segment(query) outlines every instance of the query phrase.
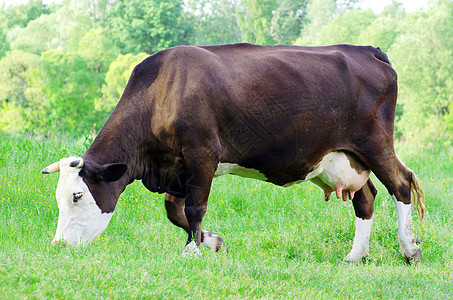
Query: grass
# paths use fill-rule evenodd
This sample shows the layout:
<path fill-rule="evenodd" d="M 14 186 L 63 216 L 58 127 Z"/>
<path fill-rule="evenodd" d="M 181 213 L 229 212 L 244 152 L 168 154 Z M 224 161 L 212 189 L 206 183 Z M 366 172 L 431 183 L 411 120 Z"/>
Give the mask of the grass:
<path fill-rule="evenodd" d="M 167 220 L 162 196 L 148 192 L 140 182 L 132 183 L 121 196 L 113 217 L 107 230 L 87 248 L 50 247 L 59 214 L 54 194 L 59 175 L 40 175 L 42 168 L 64 156 L 84 154 L 85 146 L 80 142 L 42 140 L 36 141 L 32 138 L 0 136 L 0 299 L 35 298 L 224 298 L 240 299 L 247 298 L 304 299 L 311 298 L 334 299 L 397 299 L 453 299 L 453 168 L 451 148 L 441 147 L 428 151 L 399 145 L 398 153 L 408 166 L 422 179 L 427 197 L 426 232 L 414 218 L 415 231 L 422 240 L 423 259 L 420 263 L 406 266 L 400 254 L 397 233 L 397 219 L 394 204 L 384 187 L 375 180 L 378 190 L 373 228 L 371 236 L 369 261 L 358 265 L 341 263 L 352 247 L 354 231 L 354 215 L 351 203 L 335 199 L 325 202 L 321 190 L 310 182 L 285 189 L 258 181 L 226 175 L 214 181 L 207 214 L 202 227 L 224 236 L 228 250 L 217 254 L 204 249 L 201 257 L 188 259 L 181 256 L 187 235 Z"/>

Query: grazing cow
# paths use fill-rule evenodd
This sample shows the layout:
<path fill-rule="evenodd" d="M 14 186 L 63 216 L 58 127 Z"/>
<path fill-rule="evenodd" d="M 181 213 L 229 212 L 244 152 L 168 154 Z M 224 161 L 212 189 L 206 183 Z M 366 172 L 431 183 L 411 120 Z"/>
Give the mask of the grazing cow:
<path fill-rule="evenodd" d="M 396 203 L 401 251 L 406 260 L 422 258 L 412 224 L 411 209 L 411 191 L 420 220 L 424 215 L 424 196 L 420 182 L 412 171 L 401 162 L 394 150 L 394 116 L 397 97 L 397 75 L 386 56 L 379 48 L 345 45 L 318 47 L 276 46 L 259 46 L 247 44 L 231 44 L 218 46 L 195 47 L 181 46 L 161 51 L 149 57 L 135 67 L 120 101 L 96 138 L 82 158 L 64 158 L 42 170 L 44 174 L 61 171 L 56 193 L 60 213 L 54 243 L 88 244 L 106 228 L 119 197 L 127 185 L 138 179 L 152 192 L 165 193 L 165 204 L 170 221 L 188 232 L 187 246 L 197 251 L 201 242 L 215 250 L 221 247 L 223 239 L 201 228 L 213 177 L 232 174 L 264 180 L 282 186 L 287 186 L 310 179 L 323 189 L 327 201 L 333 191 L 339 199 L 351 199 L 356 215 L 356 230 L 352 249 L 344 261 L 360 261 L 368 252 L 376 191 L 369 177 L 371 170 L 385 186 Z"/>

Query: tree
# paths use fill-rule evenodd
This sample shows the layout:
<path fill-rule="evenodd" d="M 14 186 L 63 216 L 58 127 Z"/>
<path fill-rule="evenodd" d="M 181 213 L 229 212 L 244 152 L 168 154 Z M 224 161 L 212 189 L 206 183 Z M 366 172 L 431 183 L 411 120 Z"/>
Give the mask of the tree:
<path fill-rule="evenodd" d="M 25 130 L 30 128 L 30 113 L 35 107 L 34 101 L 38 98 L 43 99 L 38 95 L 34 94 L 32 78 L 36 71 L 40 67 L 41 60 L 39 56 L 21 51 L 14 50 L 8 52 L 0 61 L 0 121 L 0 131 L 7 131 L 5 132 Z"/>
<path fill-rule="evenodd" d="M 141 52 L 154 53 L 160 50 L 180 44 L 184 44 L 188 42 L 188 37 L 187 35 L 190 30 L 187 25 L 182 22 L 184 20 L 183 13 L 183 0 L 154 0 L 140 1 L 118 0 L 113 6 L 111 12 L 107 18 L 107 26 L 109 29 L 109 35 L 123 54 L 128 53 L 137 53 Z"/>
<path fill-rule="evenodd" d="M 23 28 L 19 27 L 12 28 L 8 33 L 8 39 L 12 49 L 17 49 L 38 54 L 51 49 L 77 50 L 80 41 L 86 32 L 89 31 L 91 23 L 88 9 L 82 5 L 83 2 L 72 0 L 67 3 L 50 14 L 43 15 L 27 23 L 27 26 Z"/>
<path fill-rule="evenodd" d="M 42 15 L 42 16 L 28 23 L 25 28 L 15 27 L 9 31 L 8 38 L 10 41 L 11 48 L 36 54 L 40 54 L 50 48 L 51 42 L 57 35 L 57 30 L 54 18 L 50 15 Z"/>
<path fill-rule="evenodd" d="M 101 94 L 100 87 L 102 85 L 103 75 L 95 71 L 89 69 L 87 62 L 79 54 L 65 52 L 60 50 L 50 50 L 42 54 L 43 64 L 43 69 L 46 81 L 42 88 L 45 92 L 48 100 L 48 108 L 49 120 L 47 126 L 55 128 L 59 133 L 74 134 L 92 126 L 98 120 L 98 116 L 95 112 L 94 105 L 94 99 L 99 98 Z M 42 129 L 42 123 L 40 127 Z"/>
<path fill-rule="evenodd" d="M 376 19 L 376 15 L 370 10 L 354 10 L 350 11 L 347 11 L 336 17 L 321 29 L 318 38 L 318 43 L 322 45 L 337 44 L 344 43 L 357 44 L 358 37 Z"/>
<path fill-rule="evenodd" d="M 376 47 L 380 47 L 383 51 L 387 53 L 391 48 L 395 41 L 399 33 L 398 28 L 398 24 L 396 20 L 389 17 L 384 16 L 380 16 L 370 23 L 370 25 L 363 29 L 359 34 L 356 40 L 357 44 L 366 45 L 371 45 Z"/>
<path fill-rule="evenodd" d="M 453 102 L 449 105 L 448 109 L 448 113 L 445 115 L 444 120 L 447 127 L 448 132 L 449 130 L 450 135 L 450 143 L 453 144 L 453 136 Z"/>
<path fill-rule="evenodd" d="M 277 0 L 266 0 L 262 1 L 256 0 L 241 0 L 241 5 L 236 14 L 238 19 L 238 23 L 242 34 L 242 40 L 246 42 L 266 45 L 269 44 L 274 44 L 275 41 L 271 34 L 270 28 L 271 28 L 272 13 L 277 7 Z"/>
<path fill-rule="evenodd" d="M 320 39 L 323 39 L 322 33 L 323 27 L 327 25 L 330 21 L 346 12 L 351 11 L 359 0 L 310 0 L 307 5 L 307 12 L 305 24 L 299 38 L 295 42 L 297 45 L 314 46 L 321 44 Z"/>
<path fill-rule="evenodd" d="M 125 55 L 120 54 L 110 65 L 107 73 L 105 77 L 105 83 L 102 87 L 102 97 L 97 98 L 95 104 L 96 110 L 101 112 L 104 117 L 109 115 L 118 102 L 124 90 L 134 67 L 149 55 L 145 53 L 141 53 L 134 55 L 129 53 Z"/>
<path fill-rule="evenodd" d="M 417 141 L 436 138 L 441 139 L 445 131 L 444 121 L 453 100 L 453 76 L 453 30 L 453 1 L 440 1 L 426 12 L 420 11 L 407 15 L 400 28 L 401 32 L 397 38 L 389 54 L 395 68 L 399 75 L 399 106 L 402 106 L 403 114 L 397 125 L 405 134 L 407 138 Z"/>
<path fill-rule="evenodd" d="M 190 43 L 194 45 L 204 45 L 219 44 L 239 42 L 242 40 L 241 33 L 238 23 L 237 17 L 235 13 L 236 5 L 234 1 L 230 0 L 190 0 L 186 2 L 186 9 L 190 15 L 189 21 L 193 24 L 193 29 Z"/>
<path fill-rule="evenodd" d="M 306 19 L 307 11 L 306 7 L 309 0 L 282 0 L 278 2 L 278 8 L 273 12 L 273 16 L 271 22 L 270 34 L 278 44 L 290 44 L 294 42 L 300 34 L 302 29 L 307 21 Z"/>
<path fill-rule="evenodd" d="M 372 23 L 363 30 L 361 32 L 357 38 L 357 43 L 364 45 L 372 45 L 376 47 L 380 47 L 385 53 L 389 52 L 396 40 L 400 32 L 399 28 L 403 19 L 405 18 L 405 12 L 401 3 L 394 0 L 391 4 L 384 7 L 382 14 L 375 19 Z"/>
<path fill-rule="evenodd" d="M 90 15 L 93 21 L 91 22 L 93 23 L 95 27 L 105 27 L 106 23 L 105 23 L 107 19 L 109 10 L 111 7 L 110 3 L 113 1 L 109 0 L 89 0 L 89 4 L 88 2 L 87 5 L 88 9 L 89 7 Z"/>
<path fill-rule="evenodd" d="M 108 37 L 103 29 L 99 27 L 100 28 L 93 28 L 86 32 L 80 41 L 76 52 L 87 62 L 89 68 L 93 71 L 100 73 L 106 73 L 108 69 L 109 64 L 117 57 L 120 51 Z"/>
<path fill-rule="evenodd" d="M 42 0 L 29 0 L 28 3 L 11 5 L 7 7 L 3 5 L 0 12 L 0 26 L 6 29 L 10 29 L 17 26 L 22 28 L 26 26 L 29 22 L 39 17 L 43 14 L 47 14 L 51 12 L 46 5 L 42 3 Z"/>
<path fill-rule="evenodd" d="M 333 16 L 336 10 L 336 0 L 310 0 L 307 5 L 307 17 L 308 24 L 306 24 L 301 32 L 300 38 L 297 39 L 295 43 L 298 45 L 304 45 L 306 46 L 317 45 L 318 33 L 328 22 Z"/>
<path fill-rule="evenodd" d="M 6 35 L 1 27 L 0 28 L 0 59 L 5 56 L 8 50 L 10 50 L 10 47 L 8 42 L 7 39 Z"/>

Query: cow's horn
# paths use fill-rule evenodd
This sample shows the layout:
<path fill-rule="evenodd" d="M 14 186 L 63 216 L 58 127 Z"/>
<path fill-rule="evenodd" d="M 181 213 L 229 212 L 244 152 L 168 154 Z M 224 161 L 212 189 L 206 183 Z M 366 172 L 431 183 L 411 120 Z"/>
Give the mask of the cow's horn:
<path fill-rule="evenodd" d="M 60 162 L 58 161 L 48 166 L 41 171 L 44 174 L 49 174 L 51 173 L 60 171 Z"/>
<path fill-rule="evenodd" d="M 82 168 L 84 164 L 84 162 L 82 158 L 79 158 L 75 160 L 70 163 L 70 167 L 78 168 Z"/>

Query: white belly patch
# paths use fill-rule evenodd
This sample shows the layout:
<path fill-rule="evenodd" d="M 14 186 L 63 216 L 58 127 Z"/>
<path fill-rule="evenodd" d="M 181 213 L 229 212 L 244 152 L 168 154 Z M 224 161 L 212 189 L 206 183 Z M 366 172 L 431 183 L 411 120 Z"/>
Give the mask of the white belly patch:
<path fill-rule="evenodd" d="M 251 178 L 261 180 L 267 180 L 267 177 L 263 174 L 258 171 L 258 170 L 246 168 L 234 163 L 219 163 L 216 171 L 214 175 L 215 177 L 227 174 L 231 174 L 236 175 L 243 177 Z"/>
<path fill-rule="evenodd" d="M 371 171 L 359 161 L 352 156 L 344 152 L 339 151 L 335 151 L 326 155 L 318 164 L 314 166 L 312 171 L 304 178 L 294 182 L 290 182 L 284 185 L 286 187 L 305 181 L 310 180 L 324 190 L 326 202 L 330 199 L 331 193 L 335 191 L 337 198 L 341 198 L 344 200 L 353 199 L 355 192 L 361 189 L 368 179 Z M 227 174 L 237 175 L 243 177 L 252 178 L 266 181 L 268 178 L 262 173 L 255 169 L 246 168 L 234 163 L 219 163 L 218 167 L 214 175 L 215 177 Z"/>

